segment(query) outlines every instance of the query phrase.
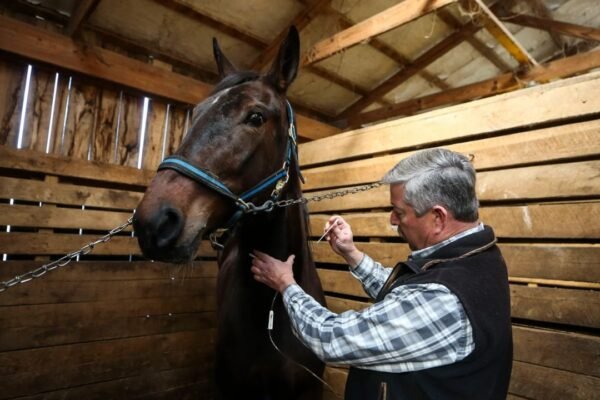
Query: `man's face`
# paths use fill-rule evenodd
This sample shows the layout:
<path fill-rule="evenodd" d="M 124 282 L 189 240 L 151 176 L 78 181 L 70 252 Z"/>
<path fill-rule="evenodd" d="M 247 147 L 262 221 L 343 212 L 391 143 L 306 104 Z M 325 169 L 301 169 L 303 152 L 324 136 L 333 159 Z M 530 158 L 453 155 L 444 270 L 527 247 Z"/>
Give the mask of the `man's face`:
<path fill-rule="evenodd" d="M 420 217 L 417 216 L 413 207 L 404 201 L 404 185 L 400 184 L 392 184 L 390 187 L 390 193 L 391 203 L 393 207 L 390 217 L 390 224 L 397 226 L 397 230 L 400 236 L 406 240 L 411 250 L 418 250 L 429 246 L 431 240 L 433 224 L 433 216 L 429 211 Z"/>

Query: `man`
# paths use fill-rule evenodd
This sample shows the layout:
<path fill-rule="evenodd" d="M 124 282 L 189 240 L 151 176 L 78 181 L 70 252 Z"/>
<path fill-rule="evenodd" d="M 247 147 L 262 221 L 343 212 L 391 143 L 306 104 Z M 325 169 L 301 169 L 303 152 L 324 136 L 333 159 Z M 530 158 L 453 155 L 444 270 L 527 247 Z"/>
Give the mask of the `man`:
<path fill-rule="evenodd" d="M 443 149 L 432 149 L 419 152 L 401 161 L 385 175 L 382 182 L 389 184 L 392 209 L 390 220 L 413 252 L 409 258 L 392 269 L 383 267 L 355 247 L 350 226 L 341 216 L 331 217 L 324 230 L 334 225 L 326 237 L 331 248 L 346 260 L 353 275 L 362 282 L 366 292 L 375 299 L 374 304 L 359 312 L 351 311 L 335 314 L 322 307 L 295 284 L 292 272 L 293 254 L 284 263 L 258 251 L 252 267 L 255 279 L 281 292 L 296 335 L 324 361 L 351 366 L 344 395 L 347 400 L 418 399 L 506 399 L 512 363 L 512 340 L 510 318 L 510 301 L 506 266 L 497 246 L 493 230 L 478 221 L 478 202 L 475 191 L 475 170 L 467 158 L 460 154 Z"/>

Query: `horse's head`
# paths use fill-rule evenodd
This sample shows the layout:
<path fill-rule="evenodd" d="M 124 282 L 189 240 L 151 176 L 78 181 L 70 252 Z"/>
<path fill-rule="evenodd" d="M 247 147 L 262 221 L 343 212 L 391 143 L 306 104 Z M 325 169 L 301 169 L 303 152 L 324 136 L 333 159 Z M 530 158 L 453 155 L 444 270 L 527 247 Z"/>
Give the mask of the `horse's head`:
<path fill-rule="evenodd" d="M 144 255 L 156 260 L 179 262 L 191 259 L 195 253 L 202 235 L 226 224 L 237 209 L 234 198 L 241 194 L 250 192 L 266 178 L 281 170 L 288 157 L 288 114 L 285 92 L 296 76 L 299 59 L 299 39 L 297 30 L 292 27 L 269 72 L 263 75 L 252 72 L 238 72 L 222 53 L 216 40 L 213 41 L 213 50 L 221 81 L 215 88 L 211 96 L 195 107 L 191 126 L 174 156 L 165 160 L 147 190 L 134 215 L 134 228 Z M 270 182 L 265 189 L 248 195 L 244 200 L 263 201 L 268 199 L 274 187 Z"/>

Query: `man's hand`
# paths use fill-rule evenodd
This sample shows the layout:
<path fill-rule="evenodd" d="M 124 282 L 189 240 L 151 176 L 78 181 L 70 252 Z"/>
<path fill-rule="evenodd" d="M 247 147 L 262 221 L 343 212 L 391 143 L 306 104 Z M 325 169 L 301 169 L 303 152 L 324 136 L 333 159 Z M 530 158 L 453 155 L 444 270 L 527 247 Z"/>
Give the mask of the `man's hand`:
<path fill-rule="evenodd" d="M 330 231 L 326 234 L 326 239 L 329 243 L 333 251 L 343 257 L 349 265 L 353 268 L 357 266 L 365 255 L 355 247 L 353 240 L 353 234 L 350 226 L 341 216 L 335 215 L 329 219 L 324 228 L 324 232 Z"/>
<path fill-rule="evenodd" d="M 266 254 L 255 250 L 253 253 L 254 255 L 251 270 L 254 275 L 254 279 L 259 282 L 263 283 L 281 293 L 290 285 L 296 283 L 294 279 L 292 266 L 294 261 L 295 255 L 290 255 L 286 261 L 281 261 Z"/>

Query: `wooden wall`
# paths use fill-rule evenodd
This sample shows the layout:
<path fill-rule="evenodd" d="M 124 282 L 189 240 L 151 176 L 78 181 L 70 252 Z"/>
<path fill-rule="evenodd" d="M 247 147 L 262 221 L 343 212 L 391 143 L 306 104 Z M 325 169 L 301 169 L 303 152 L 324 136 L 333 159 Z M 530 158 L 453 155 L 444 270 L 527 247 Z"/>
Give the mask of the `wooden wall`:
<path fill-rule="evenodd" d="M 509 399 L 594 399 L 600 391 L 600 219 L 600 72 L 586 75 L 369 127 L 300 145 L 300 157 L 306 182 L 304 189 L 306 197 L 377 181 L 398 161 L 418 149 L 442 146 L 473 156 L 478 173 L 477 191 L 481 202 L 481 220 L 494 228 L 509 268 L 515 350 Z M 312 232 L 318 237 L 328 217 L 335 213 L 342 214 L 352 224 L 358 247 L 390 267 L 408 255 L 409 250 L 389 224 L 389 188 L 382 187 L 372 191 L 310 203 Z M 325 242 L 312 245 L 330 308 L 339 311 L 364 308 L 369 302 L 360 285 L 352 278 L 342 260 L 331 251 Z M 327 371 L 327 379 L 342 393 L 347 370 L 331 366 Z"/>
<path fill-rule="evenodd" d="M 201 246 L 198 260 L 189 265 L 181 266 L 146 261 L 141 258 L 136 240 L 129 229 L 73 264 L 58 269 L 40 278 L 0 293 L 0 399 L 194 399 L 212 396 L 212 370 L 215 311 L 214 293 L 216 276 L 215 254 L 205 242 Z M 7 262 L 0 262 L 0 281 L 5 281 L 77 249 L 126 221 L 139 201 L 164 151 L 168 156 L 178 145 L 184 131 L 187 109 L 179 104 L 169 104 L 159 99 L 151 99 L 141 169 L 137 169 L 143 96 L 130 93 L 73 75 L 69 91 L 69 75 L 60 71 L 53 108 L 52 101 L 57 72 L 33 65 L 21 149 L 16 150 L 28 65 L 0 59 L 0 257 L 6 256 Z M 50 131 L 49 153 L 45 155 Z"/>

